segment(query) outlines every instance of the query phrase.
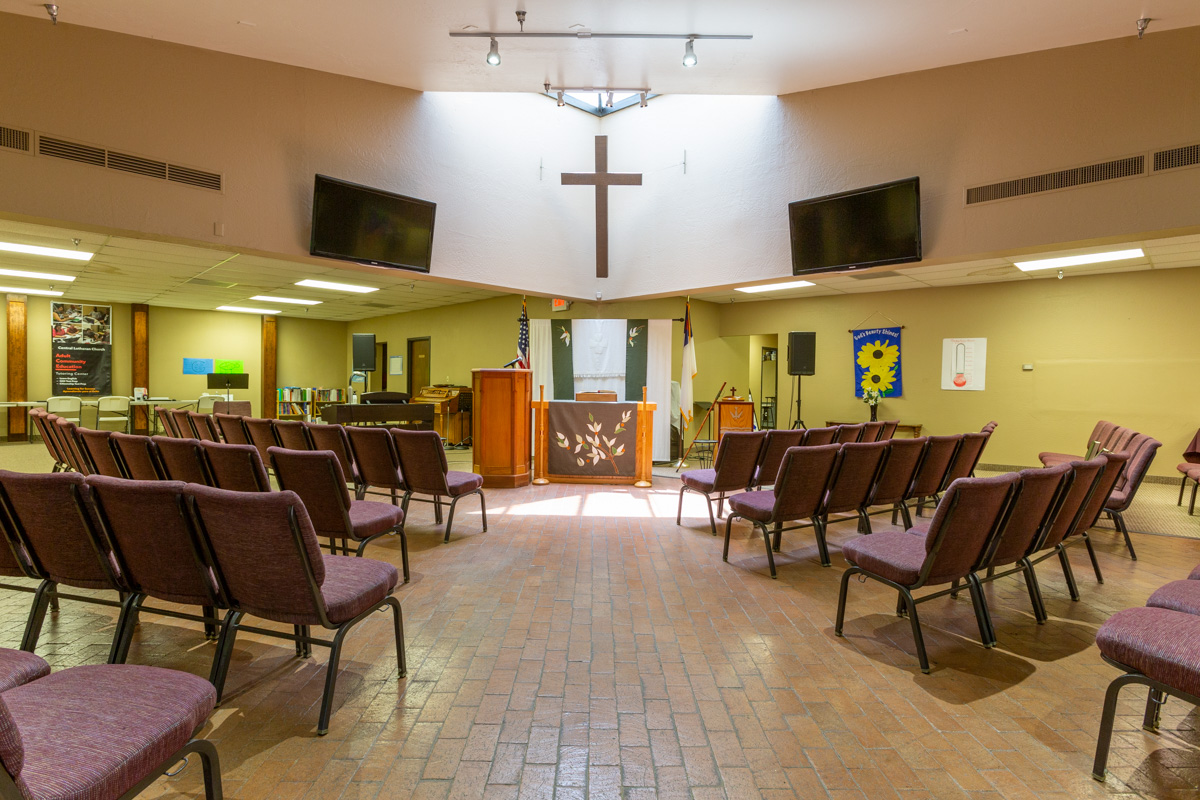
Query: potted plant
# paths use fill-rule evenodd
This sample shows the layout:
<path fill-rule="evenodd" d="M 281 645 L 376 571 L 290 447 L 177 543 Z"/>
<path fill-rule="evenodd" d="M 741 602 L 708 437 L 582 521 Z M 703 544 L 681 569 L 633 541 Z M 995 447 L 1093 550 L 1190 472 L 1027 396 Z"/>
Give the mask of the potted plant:
<path fill-rule="evenodd" d="M 864 390 L 862 401 L 870 406 L 870 421 L 875 422 L 877 419 L 877 407 L 883 397 L 883 393 L 878 388 L 868 388 Z"/>

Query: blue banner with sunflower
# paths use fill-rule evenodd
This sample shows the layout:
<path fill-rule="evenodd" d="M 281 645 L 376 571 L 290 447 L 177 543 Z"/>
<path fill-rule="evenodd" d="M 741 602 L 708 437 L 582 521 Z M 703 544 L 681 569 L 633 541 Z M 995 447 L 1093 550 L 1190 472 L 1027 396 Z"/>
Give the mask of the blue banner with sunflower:
<path fill-rule="evenodd" d="M 883 397 L 900 397 L 903 393 L 901 359 L 901 328 L 883 328 L 860 329 L 851 331 L 854 357 L 855 395 L 859 398 L 864 397 L 865 390 L 872 388 L 878 389 Z"/>

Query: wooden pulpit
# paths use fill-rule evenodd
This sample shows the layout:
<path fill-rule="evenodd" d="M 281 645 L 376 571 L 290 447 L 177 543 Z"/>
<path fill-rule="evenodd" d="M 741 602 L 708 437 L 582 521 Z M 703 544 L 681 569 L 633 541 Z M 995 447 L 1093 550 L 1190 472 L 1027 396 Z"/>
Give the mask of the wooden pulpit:
<path fill-rule="evenodd" d="M 717 401 L 716 419 L 717 423 L 717 437 L 718 441 L 723 438 L 724 434 L 731 431 L 753 431 L 754 414 L 752 401 L 740 399 L 724 398 Z"/>
<path fill-rule="evenodd" d="M 473 471 L 483 477 L 483 486 L 489 488 L 513 488 L 529 485 L 531 481 L 531 370 L 513 369 L 476 369 L 472 371 L 473 389 L 472 437 L 473 441 Z"/>

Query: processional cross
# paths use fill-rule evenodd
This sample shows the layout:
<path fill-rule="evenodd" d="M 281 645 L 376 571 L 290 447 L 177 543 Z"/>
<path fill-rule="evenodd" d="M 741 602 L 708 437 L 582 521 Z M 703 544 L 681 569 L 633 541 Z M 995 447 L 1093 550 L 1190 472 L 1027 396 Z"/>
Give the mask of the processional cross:
<path fill-rule="evenodd" d="M 595 202 L 596 212 L 596 273 L 598 278 L 608 278 L 608 186 L 613 185 L 642 185 L 642 173 L 608 173 L 607 156 L 607 136 L 598 134 L 595 138 L 595 173 L 561 173 L 562 185 L 594 185 L 596 194 Z"/>

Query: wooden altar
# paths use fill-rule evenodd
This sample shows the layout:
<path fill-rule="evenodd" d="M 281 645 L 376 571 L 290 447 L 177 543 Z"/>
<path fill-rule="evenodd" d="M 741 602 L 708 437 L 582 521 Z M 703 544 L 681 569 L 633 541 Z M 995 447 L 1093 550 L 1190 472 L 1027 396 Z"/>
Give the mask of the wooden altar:
<path fill-rule="evenodd" d="M 473 369 L 473 401 L 472 426 L 473 432 L 472 471 L 482 476 L 484 488 L 514 488 L 528 485 L 530 481 L 530 395 L 532 372 L 526 369 Z"/>
<path fill-rule="evenodd" d="M 631 484 L 640 487 L 651 487 L 653 416 L 656 404 L 645 401 L 645 390 L 642 402 L 630 403 L 567 401 L 548 401 L 544 399 L 544 387 L 540 388 L 541 399 L 532 403 L 534 414 L 534 483 Z M 551 422 L 551 406 L 558 406 L 559 417 L 569 411 L 589 423 L 567 430 L 555 430 Z M 576 461 L 580 474 L 556 474 L 551 465 L 551 449 L 560 460 L 565 457 Z M 621 472 L 617 466 L 620 458 L 633 464 L 628 472 Z M 624 459 L 628 445 L 633 445 L 633 459 Z M 622 441 L 622 433 L 632 433 L 634 442 Z"/>

